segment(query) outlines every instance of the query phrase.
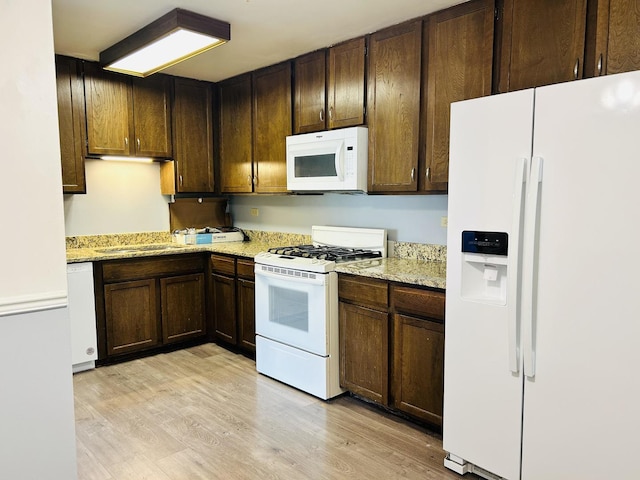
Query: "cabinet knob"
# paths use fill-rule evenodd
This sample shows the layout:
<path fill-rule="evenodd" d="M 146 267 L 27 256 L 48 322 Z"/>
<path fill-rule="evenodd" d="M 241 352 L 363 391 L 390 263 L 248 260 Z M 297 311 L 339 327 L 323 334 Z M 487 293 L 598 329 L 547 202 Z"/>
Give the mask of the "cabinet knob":
<path fill-rule="evenodd" d="M 333 119 L 333 107 L 332 105 L 329 109 L 329 119 Z"/>
<path fill-rule="evenodd" d="M 125 146 L 128 146 L 128 137 L 126 137 L 125 136 L 124 141 Z"/>
<path fill-rule="evenodd" d="M 179 175 L 179 183 L 181 187 L 183 184 L 183 176 L 181 175 Z"/>
<path fill-rule="evenodd" d="M 577 58 L 575 63 L 573 72 L 574 74 L 574 79 L 578 79 L 579 63 L 579 58 Z"/>
<path fill-rule="evenodd" d="M 140 150 L 141 144 L 141 142 L 139 138 L 137 138 L 136 141 L 137 146 L 137 150 Z"/>
<path fill-rule="evenodd" d="M 411 181 L 413 182 L 415 179 L 415 168 L 412 168 L 411 173 Z"/>
<path fill-rule="evenodd" d="M 430 176 L 430 167 L 426 169 L 426 177 L 428 181 L 431 181 Z"/>
<path fill-rule="evenodd" d="M 324 120 L 324 111 L 322 108 L 319 113 L 319 117 L 321 122 L 325 121 Z"/>
<path fill-rule="evenodd" d="M 258 181 L 257 176 L 254 176 L 253 179 L 253 184 L 256 185 L 257 185 Z"/>

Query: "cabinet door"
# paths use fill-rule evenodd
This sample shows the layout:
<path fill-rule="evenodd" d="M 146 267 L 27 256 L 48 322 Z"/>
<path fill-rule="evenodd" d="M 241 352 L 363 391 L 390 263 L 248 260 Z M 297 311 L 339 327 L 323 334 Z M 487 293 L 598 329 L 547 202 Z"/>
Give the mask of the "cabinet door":
<path fill-rule="evenodd" d="M 340 369 L 340 386 L 350 391 L 384 405 L 388 405 L 389 381 L 389 326 L 387 312 L 382 312 L 358 306 L 340 302 L 339 307 Z"/>
<path fill-rule="evenodd" d="M 134 151 L 131 146 L 133 116 L 130 79 L 128 77 L 103 71 L 97 64 L 86 62 L 84 67 L 85 73 L 85 89 L 88 154 L 93 155 L 119 155 L 128 156 Z"/>
<path fill-rule="evenodd" d="M 220 105 L 220 119 L 219 123 L 220 135 L 220 185 L 222 193 L 249 193 L 253 191 L 252 148 L 252 86 L 250 74 L 245 74 L 223 82 L 219 83 Z"/>
<path fill-rule="evenodd" d="M 605 74 L 613 74 L 636 70 L 640 69 L 640 16 L 640 0 L 588 0 L 589 19 L 592 29 L 588 31 L 585 64 L 586 75 L 597 76 Z"/>
<path fill-rule="evenodd" d="M 57 97 L 60 143 L 61 153 L 63 193 L 86 193 L 86 188 L 84 158 L 85 119 L 84 96 L 84 89 L 81 72 L 81 62 L 73 58 L 56 55 L 55 59 L 56 67 Z"/>
<path fill-rule="evenodd" d="M 239 331 L 238 340 L 239 346 L 255 353 L 255 281 L 237 278 L 237 318 Z"/>
<path fill-rule="evenodd" d="M 328 55 L 328 128 L 333 129 L 360 125 L 364 124 L 365 98 L 365 74 L 366 42 L 364 36 L 330 48 Z"/>
<path fill-rule="evenodd" d="M 254 126 L 253 134 L 254 170 L 255 179 L 254 191 L 260 193 L 286 192 L 286 153 L 285 138 L 292 133 L 291 76 L 291 65 L 289 61 L 259 71 L 254 73 L 254 102 L 253 106 Z"/>
<path fill-rule="evenodd" d="M 444 324 L 399 314 L 394 314 L 394 320 L 393 393 L 395 407 L 400 410 L 438 426 L 442 426 L 444 362 Z"/>
<path fill-rule="evenodd" d="M 160 324 L 156 301 L 156 279 L 151 279 L 125 282 L 104 285 L 104 290 L 107 355 L 117 355 L 147 349 L 160 344 Z"/>
<path fill-rule="evenodd" d="M 172 157 L 171 120 L 171 77 L 159 74 L 146 78 L 132 78 L 133 115 L 135 138 L 135 152 L 136 156 L 167 158 Z"/>
<path fill-rule="evenodd" d="M 298 58 L 294 61 L 295 70 L 294 74 L 295 82 L 294 125 L 294 134 L 325 130 L 325 98 L 326 76 L 326 54 L 324 49 Z"/>
<path fill-rule="evenodd" d="M 448 178 L 450 106 L 453 102 L 491 94 L 494 17 L 494 0 L 480 0 L 466 3 L 433 15 L 424 23 L 425 52 L 423 82 L 423 96 L 426 92 L 426 112 L 422 126 L 425 140 L 424 164 L 421 169 L 420 182 L 422 191 L 446 191 Z"/>
<path fill-rule="evenodd" d="M 212 277 L 212 293 L 214 312 L 214 325 L 216 336 L 220 339 L 234 345 L 237 343 L 236 299 L 235 278 L 213 274 Z"/>
<path fill-rule="evenodd" d="M 195 274 L 171 277 L 160 279 L 160 284 L 162 304 L 162 321 L 163 343 L 170 343 L 182 341 L 205 335 L 205 316 L 204 312 L 205 300 L 204 273 Z"/>
<path fill-rule="evenodd" d="M 369 183 L 368 187 L 370 191 L 416 191 L 418 185 L 417 170 L 418 164 L 420 97 L 422 21 L 415 21 L 374 33 L 371 37 L 370 46 L 368 84 L 369 166 Z"/>
<path fill-rule="evenodd" d="M 212 100 L 211 87 L 209 83 L 175 77 L 174 87 L 175 91 L 174 114 L 175 121 L 174 152 L 176 176 L 176 193 L 205 193 L 214 191 L 213 155 Z"/>
<path fill-rule="evenodd" d="M 585 38 L 586 12 L 586 0 L 504 0 L 504 7 L 500 15 L 501 37 L 500 48 L 498 89 L 500 93 L 582 78 Z"/>

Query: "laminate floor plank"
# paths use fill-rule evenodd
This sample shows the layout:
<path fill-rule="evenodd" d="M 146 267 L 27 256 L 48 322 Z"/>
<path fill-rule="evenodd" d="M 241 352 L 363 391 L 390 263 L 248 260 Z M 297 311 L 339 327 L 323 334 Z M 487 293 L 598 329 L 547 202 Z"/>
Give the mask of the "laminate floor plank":
<path fill-rule="evenodd" d="M 213 344 L 207 344 L 75 374 L 74 381 L 79 480 L 199 480 L 272 479 L 276 480 L 393 479 L 460 479 L 442 466 L 444 456 L 439 435 L 348 396 L 342 396 L 326 402 L 257 373 L 254 361 Z"/>

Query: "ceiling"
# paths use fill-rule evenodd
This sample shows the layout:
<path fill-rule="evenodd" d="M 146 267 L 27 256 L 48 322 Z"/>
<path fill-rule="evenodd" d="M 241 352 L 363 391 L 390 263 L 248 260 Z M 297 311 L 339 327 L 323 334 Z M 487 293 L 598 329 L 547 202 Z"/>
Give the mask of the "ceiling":
<path fill-rule="evenodd" d="M 55 53 L 90 60 L 97 60 L 101 51 L 175 8 L 182 8 L 231 23 L 231 42 L 167 69 L 165 73 L 215 82 L 359 36 L 460 3 L 465 0 L 203 0 L 52 0 Z"/>

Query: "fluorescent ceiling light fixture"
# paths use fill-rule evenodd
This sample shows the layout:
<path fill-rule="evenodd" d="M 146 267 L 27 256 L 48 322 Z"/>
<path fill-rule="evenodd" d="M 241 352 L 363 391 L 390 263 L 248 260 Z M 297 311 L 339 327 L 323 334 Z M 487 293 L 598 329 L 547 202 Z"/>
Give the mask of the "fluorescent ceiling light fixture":
<path fill-rule="evenodd" d="M 145 77 L 227 42 L 230 38 L 230 27 L 228 23 L 182 9 L 175 9 L 121 41 L 100 53 L 100 63 L 104 69 L 141 77 Z"/>

